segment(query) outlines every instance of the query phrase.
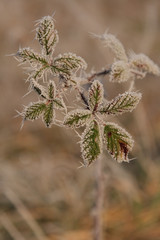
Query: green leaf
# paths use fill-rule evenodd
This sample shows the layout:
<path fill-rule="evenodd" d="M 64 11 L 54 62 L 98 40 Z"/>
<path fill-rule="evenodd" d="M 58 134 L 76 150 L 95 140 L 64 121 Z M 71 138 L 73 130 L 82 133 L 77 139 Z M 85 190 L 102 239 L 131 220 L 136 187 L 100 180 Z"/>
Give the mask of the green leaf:
<path fill-rule="evenodd" d="M 54 82 L 52 81 L 50 81 L 48 87 L 48 98 L 50 99 L 54 99 L 54 98 L 56 94 L 56 86 Z"/>
<path fill-rule="evenodd" d="M 46 106 L 47 105 L 42 102 L 36 102 L 38 103 L 33 103 L 27 107 L 26 108 L 24 111 L 24 120 L 34 120 L 39 118 L 44 111 L 46 107 Z"/>
<path fill-rule="evenodd" d="M 51 100 L 51 103 L 50 101 L 46 107 L 45 111 L 43 115 L 43 119 L 47 127 L 50 127 L 53 122 L 53 118 L 55 117 L 54 114 L 53 106 L 53 102 Z"/>
<path fill-rule="evenodd" d="M 132 150 L 134 141 L 133 140 L 130 134 L 124 129 L 118 126 L 117 124 L 107 122 L 104 128 L 104 141 L 107 149 L 111 156 L 119 162 L 123 162 L 124 161 L 129 162 L 128 155 L 129 151 L 131 151 Z"/>
<path fill-rule="evenodd" d="M 89 90 L 89 97 L 88 101 L 90 110 L 94 112 L 97 111 L 97 110 L 102 103 L 103 101 L 103 96 L 104 92 L 103 85 L 97 80 L 95 80 L 92 84 Z"/>
<path fill-rule="evenodd" d="M 64 120 L 64 125 L 75 128 L 77 128 L 85 125 L 90 118 L 91 116 L 91 112 L 88 110 L 79 109 L 77 110 L 76 110 L 69 112 L 66 116 Z"/>
<path fill-rule="evenodd" d="M 69 53 L 65 53 L 62 55 L 60 55 L 54 59 L 54 64 L 52 66 L 52 70 L 56 73 L 69 75 L 69 76 L 74 72 L 81 68 L 84 69 L 86 69 L 87 66 L 86 63 L 83 58 L 80 57 L 75 55 L 76 54 Z"/>
<path fill-rule="evenodd" d="M 32 73 L 30 78 L 32 78 L 36 80 L 38 78 L 42 78 L 43 77 L 45 72 L 49 69 L 49 66 L 47 65 L 42 66 L 44 67 L 37 68 L 37 69 L 32 72 L 34 73 Z"/>
<path fill-rule="evenodd" d="M 34 90 L 36 92 L 42 97 L 46 99 L 47 97 L 47 95 L 45 91 L 45 88 L 36 81 L 33 79 L 32 79 L 31 83 Z"/>
<path fill-rule="evenodd" d="M 54 107 L 57 109 L 66 109 L 66 106 L 64 102 L 62 97 L 55 97 L 57 98 L 53 99 Z"/>
<path fill-rule="evenodd" d="M 99 156 L 101 152 L 101 140 L 99 126 L 96 121 L 91 121 L 85 130 L 82 135 L 81 145 L 81 149 L 82 155 L 84 162 L 85 166 L 88 166 L 93 162 L 98 159 Z"/>
<path fill-rule="evenodd" d="M 127 112 L 131 112 L 134 108 L 135 109 L 141 98 L 141 93 L 131 92 L 126 92 L 124 93 L 119 95 L 115 98 L 106 104 L 107 105 L 103 107 L 98 111 L 102 114 L 117 115 Z"/>
<path fill-rule="evenodd" d="M 34 52 L 35 51 L 29 48 L 22 48 L 21 50 L 20 48 L 16 55 L 17 59 L 21 62 L 29 62 L 30 64 L 34 64 L 38 65 L 36 64 L 43 65 L 48 65 L 48 63 L 44 57 L 39 54 Z"/>
<path fill-rule="evenodd" d="M 38 40 L 45 54 L 48 55 L 52 54 L 54 50 L 56 45 L 57 45 L 59 39 L 58 35 L 57 30 L 55 30 L 54 26 L 54 22 L 53 18 L 49 16 L 44 16 L 38 23 L 39 25 L 36 30 L 36 37 Z"/>

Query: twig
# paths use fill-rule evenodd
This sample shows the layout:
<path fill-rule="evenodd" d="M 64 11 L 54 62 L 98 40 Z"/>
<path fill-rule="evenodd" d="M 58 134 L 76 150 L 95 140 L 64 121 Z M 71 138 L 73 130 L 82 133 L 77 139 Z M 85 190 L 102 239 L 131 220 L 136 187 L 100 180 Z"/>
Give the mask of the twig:
<path fill-rule="evenodd" d="M 95 73 L 89 77 L 87 79 L 88 82 L 92 82 L 96 77 L 103 76 L 109 74 L 111 71 L 111 69 L 106 69 L 100 72 Z M 89 109 L 88 104 L 88 102 L 85 96 L 84 97 L 84 93 L 77 88 L 81 98 L 84 103 L 87 107 L 87 109 Z"/>
<path fill-rule="evenodd" d="M 97 160 L 96 169 L 96 174 L 95 172 L 96 178 L 96 193 L 95 200 L 96 198 L 95 206 L 94 217 L 93 221 L 94 219 L 93 225 L 94 223 L 93 236 L 93 240 L 103 240 L 103 231 L 102 226 L 103 228 L 102 219 L 103 202 L 104 194 L 103 178 L 102 167 L 102 156 Z"/>
<path fill-rule="evenodd" d="M 17 210 L 26 222 L 30 227 L 34 233 L 37 239 L 38 240 L 47 240 L 47 238 L 38 224 L 34 219 L 31 214 L 27 209 L 23 203 L 18 197 L 12 190 L 8 189 L 5 188 L 4 193 L 6 196 L 12 203 L 16 208 Z"/>
<path fill-rule="evenodd" d="M 89 83 L 90 82 L 93 81 L 96 77 L 103 76 L 104 76 L 110 73 L 111 71 L 111 69 L 106 69 L 100 72 L 95 73 L 88 78 Z"/>
<path fill-rule="evenodd" d="M 88 109 L 89 109 L 88 102 L 86 98 L 83 93 L 83 92 L 80 91 L 79 93 L 81 97 L 81 98 L 85 104 L 87 108 Z"/>
<path fill-rule="evenodd" d="M 87 108 L 88 110 L 89 108 L 88 102 L 82 90 L 77 86 L 75 89 L 77 90 L 79 95 L 80 95 L 81 99 Z"/>
<path fill-rule="evenodd" d="M 0 221 L 1 225 L 5 228 L 13 239 L 18 240 L 25 240 L 25 238 L 23 236 L 13 224 L 12 222 L 7 215 L 7 213 L 6 215 L 5 213 L 0 216 Z"/>

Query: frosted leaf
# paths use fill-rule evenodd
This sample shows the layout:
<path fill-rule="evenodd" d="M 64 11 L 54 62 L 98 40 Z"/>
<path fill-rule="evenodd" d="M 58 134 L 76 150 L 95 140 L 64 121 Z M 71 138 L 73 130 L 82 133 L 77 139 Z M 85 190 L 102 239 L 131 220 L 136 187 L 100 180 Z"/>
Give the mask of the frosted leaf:
<path fill-rule="evenodd" d="M 47 72 L 45 71 L 49 69 L 49 66 L 48 65 L 44 65 L 44 66 L 39 67 L 41 68 L 36 68 L 32 73 L 30 76 L 31 80 L 32 78 L 36 80 L 37 79 L 39 79 L 43 77 L 45 72 Z"/>
<path fill-rule="evenodd" d="M 66 116 L 64 120 L 64 125 L 74 128 L 78 128 L 84 126 L 91 117 L 91 111 L 87 110 L 79 109 L 78 110 L 74 110 L 69 112 Z"/>
<path fill-rule="evenodd" d="M 115 160 L 120 163 L 121 162 L 126 161 L 124 162 L 129 162 L 128 155 L 129 151 L 131 151 L 133 147 L 134 142 L 130 134 L 124 129 L 118 126 L 117 124 L 107 122 L 104 128 L 104 139 L 105 145 L 108 151 Z"/>
<path fill-rule="evenodd" d="M 130 72 L 129 65 L 127 62 L 121 61 L 117 61 L 114 63 L 113 64 L 111 68 L 111 72 L 109 76 L 109 80 L 112 82 L 119 82 L 119 83 L 127 81 L 130 77 L 131 76 Z"/>
<path fill-rule="evenodd" d="M 94 120 L 90 122 L 85 130 L 82 135 L 81 140 L 81 147 L 82 157 L 84 161 L 85 166 L 88 166 L 93 162 L 98 159 L 99 155 L 100 155 L 102 146 L 100 132 L 99 126 L 96 121 L 94 121 Z"/>
<path fill-rule="evenodd" d="M 45 111 L 43 115 L 43 120 L 46 126 L 49 127 L 50 127 L 53 122 L 53 120 L 55 116 L 55 114 L 53 108 L 53 101 L 49 102 L 48 102 L 46 106 Z"/>
<path fill-rule="evenodd" d="M 48 86 L 48 100 L 52 102 L 53 102 L 53 104 L 54 108 L 59 109 L 66 109 L 66 107 L 62 97 L 61 96 L 57 96 L 57 91 L 55 82 L 50 80 Z"/>
<path fill-rule="evenodd" d="M 53 53 L 56 46 L 59 40 L 58 34 L 56 29 L 54 27 L 54 21 L 52 17 L 50 16 L 45 16 L 38 22 L 38 26 L 39 25 L 36 30 L 36 38 L 39 42 L 42 47 L 44 54 L 49 55 Z"/>
<path fill-rule="evenodd" d="M 23 63 L 27 62 L 31 64 L 32 65 L 47 65 L 48 63 L 44 57 L 39 54 L 34 52 L 35 51 L 29 48 L 22 48 L 21 50 L 20 48 L 16 55 L 17 60 Z"/>
<path fill-rule="evenodd" d="M 126 92 L 122 94 L 120 94 L 115 98 L 109 102 L 106 103 L 106 106 L 103 107 L 98 111 L 102 114 L 118 115 L 124 113 L 133 111 L 135 109 L 141 98 L 141 93 L 131 92 Z"/>
<path fill-rule="evenodd" d="M 136 69 L 137 69 L 142 72 L 151 73 L 155 75 L 160 76 L 160 70 L 159 66 L 154 63 L 149 57 L 143 54 L 136 54 L 132 52 L 130 55 L 130 62 L 131 68 Z"/>
<path fill-rule="evenodd" d="M 92 84 L 89 90 L 88 97 L 88 102 L 90 110 L 94 112 L 97 111 L 98 107 L 99 108 L 103 101 L 103 97 L 104 93 L 103 85 L 97 80 L 95 80 Z"/>
<path fill-rule="evenodd" d="M 83 58 L 79 57 L 72 53 L 65 53 L 62 55 L 60 54 L 59 56 L 54 59 L 54 63 L 52 67 L 52 71 L 56 73 L 67 75 L 69 75 L 69 76 L 73 73 L 80 69 L 80 68 L 85 69 L 86 69 L 87 65 Z"/>
<path fill-rule="evenodd" d="M 42 97 L 46 99 L 47 98 L 47 94 L 46 93 L 45 88 L 36 81 L 33 79 L 31 81 L 32 88 L 34 89 L 35 93 L 36 92 Z"/>
<path fill-rule="evenodd" d="M 46 104 L 42 102 L 35 102 L 37 103 L 32 103 L 27 107 L 25 109 L 22 115 L 23 115 L 25 121 L 26 120 L 33 120 L 31 121 L 38 119 L 42 114 L 45 110 L 46 108 Z"/>
<path fill-rule="evenodd" d="M 49 82 L 48 89 L 48 98 L 50 99 L 54 99 L 56 94 L 56 86 L 54 82 L 50 80 Z"/>
<path fill-rule="evenodd" d="M 66 111 L 66 106 L 64 102 L 62 97 L 55 97 L 57 98 L 53 99 L 54 107 L 57 109 L 65 109 Z"/>
<path fill-rule="evenodd" d="M 24 114 L 23 112 L 24 119 L 34 120 L 38 118 L 42 115 L 43 115 L 43 120 L 46 126 L 49 127 L 51 126 L 55 117 L 55 115 L 54 108 L 58 109 L 62 109 L 66 110 L 66 107 L 62 97 L 61 96 L 57 96 L 56 87 L 55 83 L 54 82 L 50 80 L 47 88 L 45 88 L 33 79 L 32 80 L 32 84 L 34 89 L 38 94 L 44 98 L 44 102 L 37 102 L 31 105 L 25 109 Z"/>
<path fill-rule="evenodd" d="M 114 53 L 117 60 L 121 60 L 126 61 L 128 60 L 127 56 L 125 52 L 125 50 L 121 42 L 113 35 L 108 33 L 104 33 L 104 34 L 98 37 L 104 42 L 105 46 L 110 48 L 113 52 Z"/>

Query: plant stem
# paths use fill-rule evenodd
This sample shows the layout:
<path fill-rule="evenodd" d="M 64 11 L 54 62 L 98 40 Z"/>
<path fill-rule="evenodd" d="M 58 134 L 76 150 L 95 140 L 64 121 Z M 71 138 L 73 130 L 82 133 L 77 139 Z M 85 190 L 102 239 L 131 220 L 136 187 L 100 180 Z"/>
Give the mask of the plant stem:
<path fill-rule="evenodd" d="M 93 225 L 94 229 L 93 230 L 93 240 L 103 240 L 103 229 L 102 216 L 103 204 L 104 190 L 103 181 L 102 164 L 102 157 L 97 160 L 97 161 L 95 177 L 96 177 L 96 186 L 95 203 L 95 208 L 93 220 L 94 220 Z"/>
<path fill-rule="evenodd" d="M 84 104 L 86 105 L 87 109 L 89 109 L 88 104 L 88 102 L 83 93 L 84 92 L 79 92 L 80 95 L 82 100 L 83 100 Z"/>
<path fill-rule="evenodd" d="M 88 78 L 88 81 L 91 82 L 97 77 L 104 76 L 110 73 L 111 71 L 111 69 L 105 69 L 105 70 L 95 73 Z"/>
<path fill-rule="evenodd" d="M 106 69 L 100 72 L 95 73 L 92 75 L 87 79 L 89 81 L 87 82 L 91 82 L 97 77 L 104 76 L 110 73 L 111 71 L 111 69 Z M 83 92 L 79 90 L 79 93 L 81 98 L 85 105 L 86 105 L 87 109 L 89 109 L 88 106 L 88 102 L 86 98 L 87 97 L 85 97 Z"/>

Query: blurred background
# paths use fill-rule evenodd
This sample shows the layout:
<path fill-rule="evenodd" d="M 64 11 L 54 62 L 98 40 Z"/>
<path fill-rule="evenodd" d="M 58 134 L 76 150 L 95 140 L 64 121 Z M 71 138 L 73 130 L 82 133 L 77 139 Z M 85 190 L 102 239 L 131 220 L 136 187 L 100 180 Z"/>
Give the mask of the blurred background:
<path fill-rule="evenodd" d="M 55 53 L 73 52 L 83 57 L 88 63 L 88 72 L 92 69 L 99 71 L 113 62 L 113 56 L 109 49 L 105 49 L 99 41 L 91 37 L 90 33 L 102 34 L 108 28 L 111 34 L 115 34 L 124 45 L 127 51 L 131 49 L 138 53 L 142 52 L 147 55 L 160 65 L 160 0 L 150 0 L 80 0 L 0 0 L 0 118 L 0 240 L 91 240 L 93 223 L 92 219 L 95 201 L 95 163 L 89 168 L 79 168 L 81 160 L 80 148 L 77 143 L 78 139 L 74 132 L 54 126 L 50 129 L 46 129 L 41 121 L 31 122 L 26 122 L 22 130 L 20 132 L 21 118 L 14 118 L 16 110 L 21 111 L 22 105 L 26 105 L 36 97 L 33 93 L 23 98 L 29 87 L 24 81 L 27 76 L 14 58 L 5 55 L 16 53 L 19 47 L 31 47 L 38 51 L 40 46 L 34 39 L 35 35 L 34 28 L 35 21 L 46 15 L 52 15 L 55 11 L 56 27 L 59 33 L 60 40 Z M 116 164 L 105 151 L 103 162 L 105 189 L 105 194 L 103 215 L 104 239 L 117 240 L 160 240 L 160 96 L 159 92 L 160 86 L 160 79 L 149 74 L 145 79 L 136 81 L 136 88 L 142 92 L 143 98 L 137 109 L 132 113 L 121 116 L 117 121 L 131 133 L 135 140 L 135 146 L 130 158 L 137 158 L 128 164 Z M 108 76 L 103 81 L 109 100 L 119 92 L 124 92 L 126 86 L 108 83 Z"/>

